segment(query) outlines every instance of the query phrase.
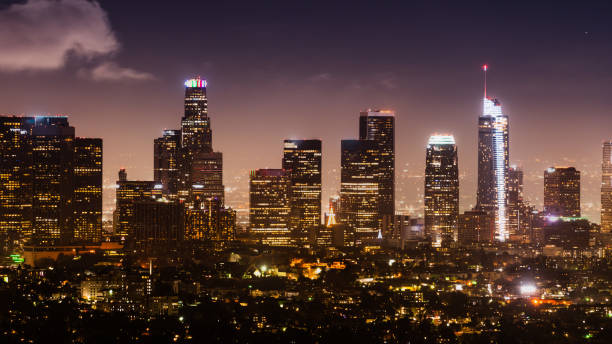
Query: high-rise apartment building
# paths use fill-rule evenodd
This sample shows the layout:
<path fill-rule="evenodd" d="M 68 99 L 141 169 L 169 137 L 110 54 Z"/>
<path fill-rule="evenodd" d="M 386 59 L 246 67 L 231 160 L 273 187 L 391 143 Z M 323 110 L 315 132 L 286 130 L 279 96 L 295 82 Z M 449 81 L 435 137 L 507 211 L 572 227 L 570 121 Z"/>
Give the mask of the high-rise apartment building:
<path fill-rule="evenodd" d="M 375 174 L 379 184 L 378 188 L 379 198 L 378 202 L 379 210 L 383 223 L 391 223 L 393 219 L 395 207 L 395 194 L 394 190 L 395 182 L 395 146 L 394 142 L 395 126 L 395 112 L 388 110 L 368 110 L 360 112 L 359 127 L 359 140 L 372 140 L 376 142 L 380 151 L 380 160 L 378 165 L 379 169 Z"/>
<path fill-rule="evenodd" d="M 381 218 L 379 212 L 379 184 L 376 174 L 380 169 L 380 150 L 377 142 L 370 140 L 341 140 L 341 182 L 340 199 L 341 209 L 339 215 L 340 223 L 345 224 L 354 235 L 355 245 L 363 245 L 376 241 L 381 231 Z"/>
<path fill-rule="evenodd" d="M 580 200 L 580 172 L 573 167 L 551 167 L 544 172 L 544 211 L 546 215 L 566 217 L 581 217 Z"/>
<path fill-rule="evenodd" d="M 610 141 L 605 141 L 603 144 L 602 174 L 601 197 L 601 230 L 604 232 L 612 232 L 612 140 Z"/>
<path fill-rule="evenodd" d="M 432 135 L 429 139 L 426 152 L 425 185 L 424 194 L 425 216 L 424 215 L 426 233 L 431 236 L 434 245 L 439 246 L 444 242 L 457 241 L 457 220 L 459 213 L 459 181 L 457 147 L 453 136 L 445 135 Z"/>
<path fill-rule="evenodd" d="M 285 140 L 283 152 L 282 168 L 290 174 L 290 192 L 289 196 L 290 208 L 290 228 L 296 240 L 300 243 L 306 243 L 309 231 L 321 225 L 321 181 L 322 149 L 321 140 L 312 139 L 314 140 Z"/>
<path fill-rule="evenodd" d="M 75 151 L 73 169 L 74 167 L 74 188 L 73 211 L 74 239 L 81 241 L 88 241 L 95 242 L 101 240 L 102 226 L 102 154 L 103 150 L 102 143 L 102 139 L 88 138 L 76 138 L 74 142 Z"/>
<path fill-rule="evenodd" d="M 251 172 L 250 176 L 249 189 L 250 208 L 249 212 L 250 234 L 261 241 L 265 244 L 273 246 L 292 246 L 289 224 L 290 216 L 290 203 L 289 199 L 291 182 L 289 173 L 282 169 L 259 169 Z"/>
<path fill-rule="evenodd" d="M 507 192 L 509 157 L 509 140 L 508 117 L 502 113 L 502 106 L 497 99 L 486 97 L 486 89 L 483 101 L 483 112 L 479 119 L 478 142 L 478 173 L 477 196 L 477 208 L 495 213 L 496 231 L 496 240 L 505 241 L 509 238 L 507 204 Z"/>
<path fill-rule="evenodd" d="M 163 130 L 163 136 L 154 140 L 154 180 L 158 182 L 162 185 L 162 191 L 168 198 L 172 199 L 177 198 L 180 178 L 181 144 L 181 130 Z"/>

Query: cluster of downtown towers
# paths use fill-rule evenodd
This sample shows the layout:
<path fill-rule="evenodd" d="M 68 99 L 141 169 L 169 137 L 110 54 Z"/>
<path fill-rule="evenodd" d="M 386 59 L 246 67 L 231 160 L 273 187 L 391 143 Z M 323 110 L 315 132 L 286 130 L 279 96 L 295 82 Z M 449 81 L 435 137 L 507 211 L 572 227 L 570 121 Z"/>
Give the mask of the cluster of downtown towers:
<path fill-rule="evenodd" d="M 281 168 L 253 170 L 250 174 L 250 190 L 249 233 L 252 240 L 275 246 L 331 245 L 356 246 L 378 245 L 382 239 L 401 238 L 406 217 L 395 213 L 395 113 L 388 110 L 367 110 L 360 113 L 358 139 L 341 140 L 341 181 L 339 197 L 332 198 L 325 223 L 321 219 L 321 192 L 322 144 L 320 140 L 285 140 Z M 102 139 L 78 138 L 65 116 L 1 116 L 0 124 L 0 230 L 5 248 L 17 244 L 51 245 L 99 241 L 102 236 Z M 164 131 L 162 137 L 154 140 L 154 181 L 129 181 L 125 169 L 119 172 L 113 226 L 114 234 L 123 239 L 132 238 L 133 247 L 147 251 L 156 243 L 172 243 L 185 239 L 220 241 L 234 240 L 236 230 L 236 212 L 224 205 L 222 154 L 213 150 L 211 122 L 208 111 L 205 80 L 197 78 L 185 82 L 185 110 L 180 129 Z M 424 201 L 425 208 L 423 233 L 435 245 L 461 240 L 476 241 L 492 241 L 523 240 L 526 235 L 522 221 L 529 220 L 535 209 L 522 200 L 522 170 L 509 167 L 509 140 L 508 119 L 497 100 L 484 95 L 483 112 L 478 121 L 478 177 L 477 206 L 472 210 L 459 215 L 459 180 L 457 146 L 451 135 L 431 135 L 426 150 Z M 580 217 L 580 174 L 573 168 L 552 168 L 545 172 L 545 214 L 551 216 Z M 602 206 L 602 230 L 612 230 L 612 141 L 603 145 Z"/>

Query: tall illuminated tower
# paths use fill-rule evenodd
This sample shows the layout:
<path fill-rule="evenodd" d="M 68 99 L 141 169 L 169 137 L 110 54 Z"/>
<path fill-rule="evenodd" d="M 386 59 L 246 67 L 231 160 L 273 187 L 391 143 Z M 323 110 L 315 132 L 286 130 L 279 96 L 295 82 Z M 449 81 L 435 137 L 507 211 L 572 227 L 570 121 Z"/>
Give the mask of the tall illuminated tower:
<path fill-rule="evenodd" d="M 380 150 L 378 144 L 372 140 L 341 140 L 341 181 L 340 198 L 341 210 L 339 214 L 340 222 L 346 225 L 354 235 L 355 245 L 360 246 L 376 241 L 381 230 L 381 218 L 379 214 L 379 183 L 375 176 L 380 169 Z"/>
<path fill-rule="evenodd" d="M 208 112 L 206 90 L 207 82 L 199 77 L 185 81 L 184 115 L 181 122 L 182 126 L 181 135 L 182 133 L 182 145 L 191 155 L 199 152 L 212 152 L 212 132 Z"/>
<path fill-rule="evenodd" d="M 441 242 L 457 241 L 457 223 L 459 212 L 459 181 L 457 147 L 453 135 L 431 135 L 426 150 L 425 186 L 424 192 L 425 218 L 425 231 L 432 236 L 434 246 L 440 246 Z"/>
<path fill-rule="evenodd" d="M 74 142 L 74 189 L 73 210 L 74 240 L 94 242 L 100 241 L 102 230 L 102 174 L 103 152 L 102 139 L 96 138 L 76 138 Z"/>
<path fill-rule="evenodd" d="M 298 241 L 305 242 L 309 231 L 321 225 L 321 166 L 322 160 L 321 140 L 316 139 L 312 140 L 284 140 L 282 168 L 289 173 L 290 177 L 290 197 L 289 197 L 291 210 L 290 215 L 290 227 Z"/>
<path fill-rule="evenodd" d="M 379 170 L 375 172 L 375 176 L 379 183 L 378 189 L 379 201 L 378 200 L 379 214 L 385 223 L 393 223 L 395 199 L 394 195 L 395 175 L 394 133 L 395 113 L 389 110 L 373 110 L 369 109 L 360 113 L 359 130 L 359 139 L 375 141 L 380 152 Z"/>
<path fill-rule="evenodd" d="M 602 176 L 601 195 L 601 230 L 604 232 L 612 232 L 612 140 L 603 142 Z"/>
<path fill-rule="evenodd" d="M 185 81 L 184 115 L 181 121 L 181 150 L 179 167 L 180 173 L 179 188 L 178 197 L 182 200 L 191 201 L 193 184 L 196 184 L 193 178 L 193 170 L 194 162 L 198 157 L 212 152 L 212 132 L 210 120 L 208 116 L 207 96 L 206 93 L 207 82 L 199 77 Z"/>
<path fill-rule="evenodd" d="M 73 165 L 75 130 L 68 122 L 68 118 L 64 116 L 35 117 L 35 125 L 32 129 L 33 173 L 33 239 L 37 244 L 46 245 L 69 242 L 73 235 L 72 208 L 74 192 L 73 187 Z"/>
<path fill-rule="evenodd" d="M 290 186 L 290 180 L 289 175 L 285 170 L 279 169 L 259 169 L 250 172 L 249 195 L 249 212 L 250 234 L 257 238 L 262 240 L 262 243 L 273 246 L 291 246 L 291 238 L 289 226 L 290 208 L 289 196 Z"/>
<path fill-rule="evenodd" d="M 477 208 L 483 210 L 495 213 L 495 221 L 496 227 L 495 236 L 498 241 L 505 241 L 509 238 L 507 204 L 507 191 L 509 160 L 509 134 L 508 117 L 503 114 L 501 103 L 496 99 L 486 95 L 486 77 L 487 65 L 482 68 L 485 72 L 485 88 L 483 102 L 483 114 L 479 117 L 478 148 L 478 171 Z"/>
<path fill-rule="evenodd" d="M 12 246 L 30 239 L 32 232 L 32 155 L 30 131 L 34 123 L 34 117 L 0 116 L 0 242 L 5 250 L 10 250 Z"/>
<path fill-rule="evenodd" d="M 211 123 L 208 113 L 206 90 L 207 82 L 199 77 L 185 81 L 185 92 L 184 115 L 182 119 L 180 160 L 179 167 L 179 183 L 178 199 L 187 201 L 188 206 L 199 207 L 204 200 L 217 199 L 222 207 L 224 203 L 224 188 L 222 178 L 222 153 L 213 151 Z"/>

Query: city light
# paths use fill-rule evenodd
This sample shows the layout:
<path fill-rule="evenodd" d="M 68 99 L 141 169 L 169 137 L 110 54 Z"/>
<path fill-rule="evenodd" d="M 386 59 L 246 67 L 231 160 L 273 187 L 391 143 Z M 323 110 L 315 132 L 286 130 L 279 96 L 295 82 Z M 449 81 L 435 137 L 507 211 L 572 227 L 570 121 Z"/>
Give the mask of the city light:
<path fill-rule="evenodd" d="M 0 7 L 0 27 L 12 39 L 1 39 L 0 74 L 4 74 L 3 111 L 45 111 L 45 106 L 77 112 L 73 121 L 63 115 L 0 115 L 0 325 L 0 343 L 80 342 L 225 343 L 235 342 L 500 343 L 612 343 L 612 162 L 612 123 L 606 91 L 612 59 L 607 59 L 612 28 L 599 5 L 588 11 L 560 4 L 505 9 L 492 1 L 486 7 L 462 2 L 459 20 L 456 6 L 418 5 L 418 15 L 405 19 L 415 5 L 351 6 L 349 15 L 336 15 L 346 9 L 312 4 L 296 6 L 214 6 L 193 0 L 165 6 L 100 6 L 93 0 L 48 1 L 28 0 Z M 487 88 L 488 62 L 502 69 L 499 85 Z M 504 92 L 504 106 L 492 95 L 493 88 Z M 210 89 L 201 74 L 216 78 Z M 547 44 L 532 44 L 545 36 Z"/>
<path fill-rule="evenodd" d="M 196 88 L 194 87 L 204 88 L 202 87 L 207 87 L 207 81 L 205 80 L 203 80 L 198 77 L 199 78 L 190 79 L 186 80 L 184 84 L 187 87 Z"/>
<path fill-rule="evenodd" d="M 537 289 L 535 285 L 533 284 L 522 284 L 520 287 L 520 291 L 521 295 L 532 295 L 536 293 L 537 291 Z"/>
<path fill-rule="evenodd" d="M 429 146 L 434 145 L 453 145 L 455 144 L 455 140 L 453 135 L 431 135 L 429 139 L 428 144 Z"/>

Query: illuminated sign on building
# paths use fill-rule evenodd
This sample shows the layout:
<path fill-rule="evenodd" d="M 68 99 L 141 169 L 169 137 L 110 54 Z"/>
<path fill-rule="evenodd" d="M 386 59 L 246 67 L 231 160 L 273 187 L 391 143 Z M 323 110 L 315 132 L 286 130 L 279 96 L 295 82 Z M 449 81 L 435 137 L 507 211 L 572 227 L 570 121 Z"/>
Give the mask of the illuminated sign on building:
<path fill-rule="evenodd" d="M 207 81 L 205 80 L 203 80 L 198 77 L 199 78 L 190 79 L 185 81 L 184 85 L 187 87 L 198 87 L 202 88 L 203 87 L 207 87 Z"/>

